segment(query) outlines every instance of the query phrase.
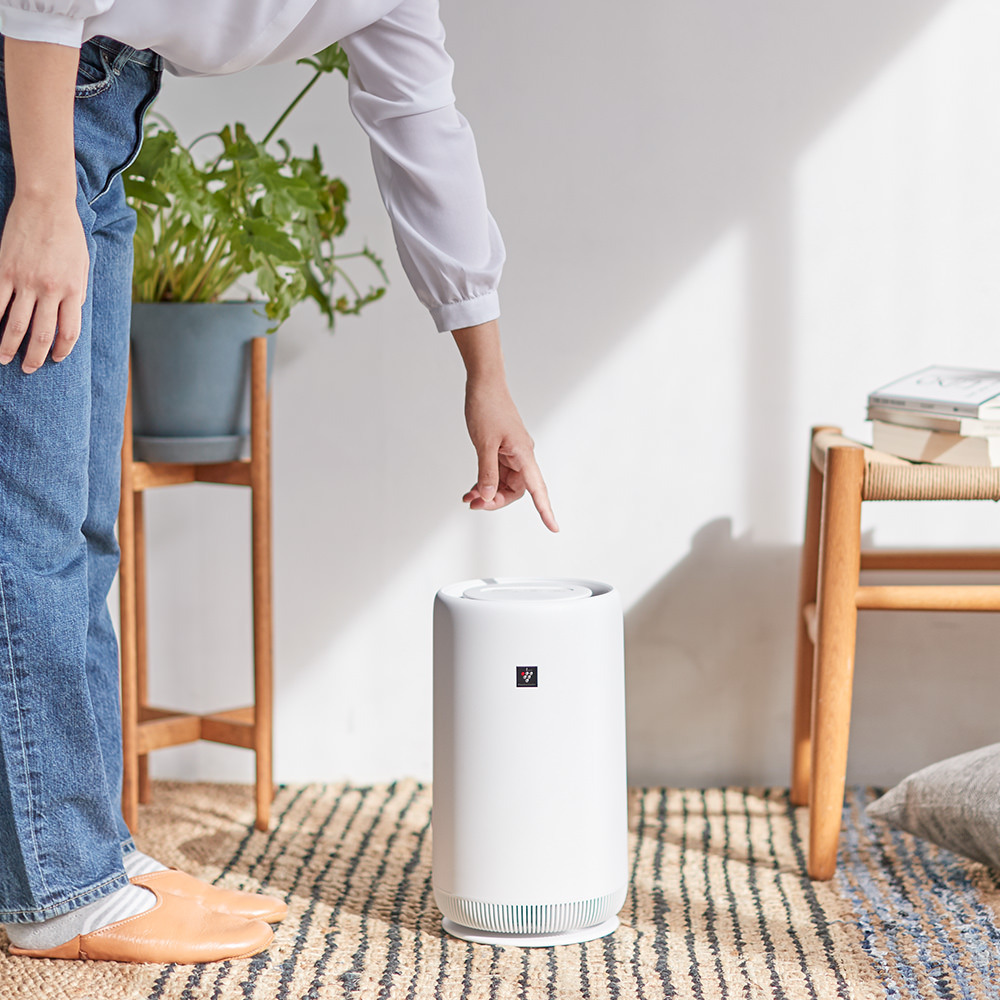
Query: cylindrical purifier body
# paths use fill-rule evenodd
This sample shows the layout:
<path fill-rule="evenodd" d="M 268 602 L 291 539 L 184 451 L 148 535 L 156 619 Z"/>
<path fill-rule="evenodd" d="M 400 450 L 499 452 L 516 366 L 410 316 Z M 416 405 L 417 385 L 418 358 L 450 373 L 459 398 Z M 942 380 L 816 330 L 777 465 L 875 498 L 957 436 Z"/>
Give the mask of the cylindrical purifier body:
<path fill-rule="evenodd" d="M 623 632 L 621 601 L 613 587 L 596 581 L 495 579 L 466 581 L 443 588 L 436 597 L 434 619 L 434 731 L 433 888 L 448 931 L 473 941 L 540 946 L 588 939 L 613 931 L 627 891 L 628 867 Z"/>

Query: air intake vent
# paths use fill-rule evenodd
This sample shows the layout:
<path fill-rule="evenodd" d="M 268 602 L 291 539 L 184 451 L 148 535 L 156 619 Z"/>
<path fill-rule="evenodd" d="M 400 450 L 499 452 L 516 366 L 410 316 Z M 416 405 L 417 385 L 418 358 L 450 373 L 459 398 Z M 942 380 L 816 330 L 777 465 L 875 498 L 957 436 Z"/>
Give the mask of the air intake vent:
<path fill-rule="evenodd" d="M 435 888 L 435 901 L 444 916 L 459 924 L 480 930 L 505 933 L 534 934 L 556 933 L 589 927 L 610 919 L 619 911 L 625 900 L 626 886 L 605 896 L 574 902 L 530 905 L 497 904 L 462 898 Z"/>

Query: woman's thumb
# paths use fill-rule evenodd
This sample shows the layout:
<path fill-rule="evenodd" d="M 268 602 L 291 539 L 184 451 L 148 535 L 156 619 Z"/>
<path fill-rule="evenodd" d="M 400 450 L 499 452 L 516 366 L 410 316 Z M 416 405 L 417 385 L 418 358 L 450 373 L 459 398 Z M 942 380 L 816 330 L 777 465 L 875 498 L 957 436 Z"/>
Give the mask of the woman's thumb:
<path fill-rule="evenodd" d="M 482 499 L 488 502 L 493 500 L 497 492 L 499 481 L 498 455 L 497 447 L 482 449 L 479 453 L 479 467 L 477 488 Z"/>

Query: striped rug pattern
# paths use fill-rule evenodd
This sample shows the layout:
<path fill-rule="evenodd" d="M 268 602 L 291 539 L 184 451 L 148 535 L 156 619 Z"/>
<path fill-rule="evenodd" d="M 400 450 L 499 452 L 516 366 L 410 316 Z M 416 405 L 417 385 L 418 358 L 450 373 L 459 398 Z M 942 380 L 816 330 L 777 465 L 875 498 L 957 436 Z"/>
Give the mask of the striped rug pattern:
<path fill-rule="evenodd" d="M 444 936 L 430 883 L 430 788 L 408 780 L 387 786 L 303 785 L 279 789 L 270 833 L 252 830 L 252 793 L 240 785 L 157 783 L 154 803 L 143 808 L 138 843 L 163 861 L 228 887 L 258 889 L 286 899 L 291 910 L 267 952 L 252 959 L 194 967 L 54 962 L 13 958 L 0 950 L 0 1000 L 556 1000 L 658 1000 L 673 997 L 696 1000 L 935 998 L 981 1000 L 1000 996 L 1000 931 L 992 909 L 1000 893 L 988 870 L 868 822 L 862 811 L 870 792 L 855 790 L 848 796 L 840 870 L 832 882 L 811 884 L 804 874 L 804 811 L 790 808 L 785 790 L 635 790 L 630 794 L 631 888 L 616 934 L 587 944 L 545 949 L 505 949 L 468 944 Z"/>

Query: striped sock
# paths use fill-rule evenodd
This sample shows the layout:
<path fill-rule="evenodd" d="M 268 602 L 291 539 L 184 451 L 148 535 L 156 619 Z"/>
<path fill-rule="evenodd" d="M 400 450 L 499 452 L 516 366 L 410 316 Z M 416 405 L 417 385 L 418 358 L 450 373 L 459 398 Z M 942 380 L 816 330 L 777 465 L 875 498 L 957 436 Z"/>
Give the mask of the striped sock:
<path fill-rule="evenodd" d="M 166 869 L 167 867 L 151 857 L 136 849 L 122 856 L 126 873 L 130 878 Z"/>
<path fill-rule="evenodd" d="M 40 922 L 7 924 L 5 930 L 12 944 L 17 947 L 35 950 L 42 950 L 56 947 L 79 935 L 87 934 L 116 922 L 142 913 L 152 908 L 156 901 L 155 895 L 149 890 L 139 886 L 128 885 L 102 898 L 64 914 Z"/>

